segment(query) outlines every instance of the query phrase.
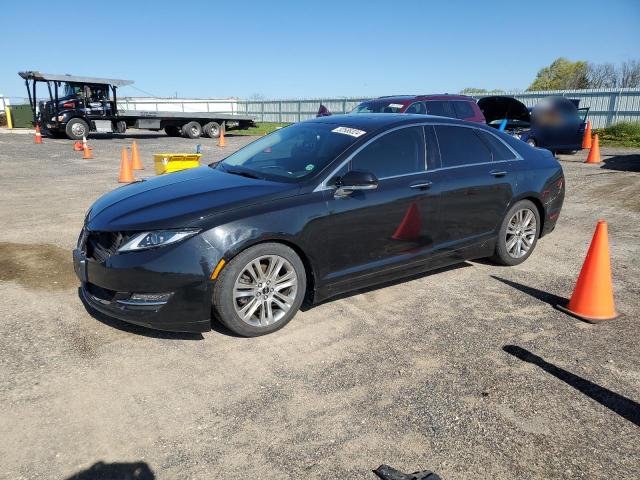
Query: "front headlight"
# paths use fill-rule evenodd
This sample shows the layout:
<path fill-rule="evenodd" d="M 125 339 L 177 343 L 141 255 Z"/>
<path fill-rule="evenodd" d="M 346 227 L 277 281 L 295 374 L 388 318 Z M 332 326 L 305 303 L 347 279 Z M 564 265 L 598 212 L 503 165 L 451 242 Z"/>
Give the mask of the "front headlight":
<path fill-rule="evenodd" d="M 200 231 L 196 229 L 187 229 L 189 230 L 173 231 L 161 231 L 143 232 L 135 235 L 121 247 L 117 250 L 120 252 L 124 252 L 141 250 L 164 246 L 178 242 L 197 234 Z"/>

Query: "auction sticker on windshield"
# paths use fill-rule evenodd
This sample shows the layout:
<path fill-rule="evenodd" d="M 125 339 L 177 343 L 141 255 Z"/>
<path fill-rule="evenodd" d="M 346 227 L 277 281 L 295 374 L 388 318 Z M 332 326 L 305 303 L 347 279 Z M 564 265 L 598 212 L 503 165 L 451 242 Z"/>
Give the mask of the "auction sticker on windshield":
<path fill-rule="evenodd" d="M 365 134 L 366 132 L 358 129 L 346 127 L 338 127 L 334 129 L 331 132 L 338 133 L 349 135 L 357 138 Z"/>

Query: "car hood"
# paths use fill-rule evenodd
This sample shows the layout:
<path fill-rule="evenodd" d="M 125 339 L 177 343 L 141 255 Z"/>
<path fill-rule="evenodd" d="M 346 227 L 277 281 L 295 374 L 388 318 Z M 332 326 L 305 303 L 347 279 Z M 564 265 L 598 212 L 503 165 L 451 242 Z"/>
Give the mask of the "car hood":
<path fill-rule="evenodd" d="M 512 97 L 500 96 L 492 96 L 479 99 L 477 103 L 485 118 L 488 125 L 491 121 L 506 119 L 530 122 L 530 113 L 527 107 L 521 102 Z"/>
<path fill-rule="evenodd" d="M 107 193 L 95 202 L 89 211 L 85 222 L 88 229 L 95 231 L 133 231 L 198 226 L 202 220 L 213 215 L 236 208 L 294 195 L 300 190 L 297 184 L 274 182 L 243 177 L 208 167 L 201 167 L 193 169 L 164 175 L 147 180 L 130 184 Z"/>

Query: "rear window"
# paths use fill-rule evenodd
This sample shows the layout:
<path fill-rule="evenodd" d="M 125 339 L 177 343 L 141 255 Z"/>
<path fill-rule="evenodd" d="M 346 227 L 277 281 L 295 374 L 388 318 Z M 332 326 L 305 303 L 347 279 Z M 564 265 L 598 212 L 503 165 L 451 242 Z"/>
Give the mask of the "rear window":
<path fill-rule="evenodd" d="M 455 110 L 456 118 L 462 119 L 466 119 L 475 117 L 475 112 L 470 102 L 466 101 L 454 101 L 453 104 Z"/>
<path fill-rule="evenodd" d="M 453 111 L 449 101 L 441 101 L 434 100 L 430 101 L 425 102 L 428 114 L 433 115 L 448 117 L 454 117 Z"/>
<path fill-rule="evenodd" d="M 358 105 L 355 109 L 351 111 L 352 114 L 365 113 L 400 113 L 404 107 L 404 103 L 390 100 L 381 101 L 377 101 L 364 102 Z"/>
<path fill-rule="evenodd" d="M 475 133 L 475 129 L 464 127 L 435 125 L 441 156 L 442 167 L 454 167 L 458 166 L 491 162 L 492 158 L 491 152 L 488 148 Z"/>
<path fill-rule="evenodd" d="M 477 132 L 483 140 L 485 140 L 491 150 L 493 156 L 493 160 L 496 161 L 512 160 L 516 158 L 514 154 L 505 144 L 490 133 L 481 130 L 477 130 Z"/>

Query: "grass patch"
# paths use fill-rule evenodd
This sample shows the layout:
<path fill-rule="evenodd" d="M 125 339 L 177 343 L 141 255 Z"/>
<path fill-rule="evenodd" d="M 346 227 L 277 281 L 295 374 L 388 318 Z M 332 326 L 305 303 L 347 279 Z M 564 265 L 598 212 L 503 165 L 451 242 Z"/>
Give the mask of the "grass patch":
<path fill-rule="evenodd" d="M 289 125 L 289 123 L 269 122 L 263 122 L 261 123 L 257 123 L 256 126 L 245 130 L 229 130 L 227 133 L 230 135 L 261 135 L 268 134 L 276 130 L 277 128 L 282 127 Z"/>
<path fill-rule="evenodd" d="M 601 146 L 628 147 L 640 147 L 640 123 L 624 122 L 620 122 L 609 127 L 598 129 L 594 129 L 594 133 L 598 134 Z"/>

